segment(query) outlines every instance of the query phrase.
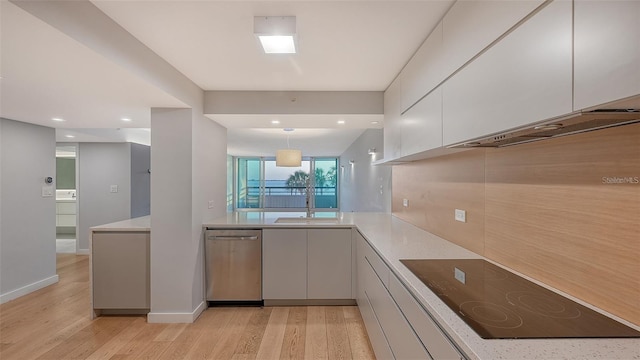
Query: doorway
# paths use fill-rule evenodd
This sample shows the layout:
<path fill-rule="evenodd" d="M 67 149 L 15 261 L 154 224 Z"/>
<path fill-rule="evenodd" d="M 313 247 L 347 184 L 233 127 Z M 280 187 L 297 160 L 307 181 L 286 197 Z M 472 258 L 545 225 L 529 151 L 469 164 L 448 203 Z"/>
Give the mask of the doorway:
<path fill-rule="evenodd" d="M 56 187 L 56 253 L 76 253 L 77 249 L 77 220 L 78 216 L 77 195 L 77 147 L 73 144 L 56 145 L 56 177 L 55 181 Z"/>

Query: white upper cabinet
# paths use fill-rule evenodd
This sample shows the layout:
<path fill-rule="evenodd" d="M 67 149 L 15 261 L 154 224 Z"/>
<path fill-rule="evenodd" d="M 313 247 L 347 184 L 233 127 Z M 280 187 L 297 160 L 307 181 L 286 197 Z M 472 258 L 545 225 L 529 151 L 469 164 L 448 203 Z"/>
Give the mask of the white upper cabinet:
<path fill-rule="evenodd" d="M 538 121 L 566 114 L 572 112 L 572 1 L 558 0 L 549 4 L 444 83 L 443 88 L 443 142 L 445 146 L 514 128 Z"/>
<path fill-rule="evenodd" d="M 438 88 L 421 100 L 407 111 L 401 117 L 401 137 L 402 145 L 401 152 L 402 156 L 406 156 L 433 149 L 438 148 L 442 146 L 442 89 Z"/>
<path fill-rule="evenodd" d="M 443 72 L 442 29 L 442 23 L 439 23 L 429 36 L 403 69 L 400 76 L 401 80 L 401 111 L 403 112 L 411 106 L 445 79 L 447 75 Z"/>
<path fill-rule="evenodd" d="M 447 76 L 453 73 L 524 18 L 545 1 L 541 0 L 500 1 L 476 0 L 478 1 L 457 1 L 448 12 L 443 20 L 443 34 L 442 49 L 444 56 L 443 71 Z"/>
<path fill-rule="evenodd" d="M 390 160 L 398 158 L 401 154 L 400 124 L 401 120 L 401 96 L 400 79 L 398 76 L 391 84 L 384 93 L 384 128 L 383 133 L 384 141 L 384 160 Z"/>
<path fill-rule="evenodd" d="M 640 94 L 640 1 L 604 1 L 576 0 L 574 6 L 575 37 L 574 42 L 574 72 L 575 80 L 574 109 L 579 110 Z"/>

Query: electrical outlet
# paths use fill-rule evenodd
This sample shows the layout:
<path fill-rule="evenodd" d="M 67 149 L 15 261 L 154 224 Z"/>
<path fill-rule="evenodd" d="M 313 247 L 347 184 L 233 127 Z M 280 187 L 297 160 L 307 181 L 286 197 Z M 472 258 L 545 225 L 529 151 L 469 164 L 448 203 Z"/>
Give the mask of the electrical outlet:
<path fill-rule="evenodd" d="M 110 188 L 110 192 L 113 193 L 117 193 L 118 191 L 118 185 L 111 185 Z"/>
<path fill-rule="evenodd" d="M 466 276 L 465 272 L 461 270 L 456 267 L 454 267 L 454 278 L 463 284 L 466 284 Z"/>
<path fill-rule="evenodd" d="M 214 206 L 214 202 L 213 200 L 209 200 L 208 203 L 208 209 L 212 209 Z"/>
<path fill-rule="evenodd" d="M 455 209 L 455 220 L 458 221 L 465 223 L 466 223 L 466 211 L 458 209 Z"/>
<path fill-rule="evenodd" d="M 408 199 L 403 199 L 403 207 L 408 207 Z"/>

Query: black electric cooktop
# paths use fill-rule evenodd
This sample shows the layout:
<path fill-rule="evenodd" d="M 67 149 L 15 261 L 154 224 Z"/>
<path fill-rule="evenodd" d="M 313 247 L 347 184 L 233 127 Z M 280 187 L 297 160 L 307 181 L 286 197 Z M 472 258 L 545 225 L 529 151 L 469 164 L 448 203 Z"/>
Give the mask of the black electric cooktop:
<path fill-rule="evenodd" d="M 481 259 L 432 259 L 427 260 L 399 260 L 411 271 L 463 320 L 483 338 L 487 339 L 542 338 L 615 338 L 640 337 L 640 332 L 508 271 Z"/>

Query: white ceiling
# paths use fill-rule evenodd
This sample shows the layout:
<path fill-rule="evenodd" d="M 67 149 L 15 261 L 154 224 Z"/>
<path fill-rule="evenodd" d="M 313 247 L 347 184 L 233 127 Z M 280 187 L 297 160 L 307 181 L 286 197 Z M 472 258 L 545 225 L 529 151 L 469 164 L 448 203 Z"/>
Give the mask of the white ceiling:
<path fill-rule="evenodd" d="M 258 90 L 383 91 L 393 79 L 451 5 L 454 0 L 394 1 L 183 1 L 143 0 L 139 1 L 92 1 L 97 7 L 204 90 Z M 72 141 L 94 140 L 100 135 L 87 129 L 111 129 L 104 133 L 122 135 L 115 128 L 143 128 L 149 126 L 149 107 L 183 107 L 183 103 L 101 56 L 9 2 L 1 0 L 1 94 L 0 116 L 52 127 L 77 130 Z M 339 116 L 309 116 L 281 116 L 281 127 L 295 127 L 308 134 L 304 144 L 314 151 L 311 155 L 337 155 L 367 128 L 381 128 L 381 115 L 351 117 L 348 126 L 335 126 Z M 255 15 L 293 15 L 297 17 L 299 53 L 294 55 L 264 55 L 252 33 L 253 19 Z M 229 151 L 238 153 L 265 151 L 270 137 L 283 142 L 281 134 L 255 129 L 253 124 L 267 116 L 212 116 L 213 119 L 229 129 Z M 53 123 L 51 117 L 64 117 L 65 123 Z M 121 122 L 120 117 L 133 118 L 130 123 Z M 370 122 L 379 119 L 378 125 Z"/>

